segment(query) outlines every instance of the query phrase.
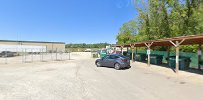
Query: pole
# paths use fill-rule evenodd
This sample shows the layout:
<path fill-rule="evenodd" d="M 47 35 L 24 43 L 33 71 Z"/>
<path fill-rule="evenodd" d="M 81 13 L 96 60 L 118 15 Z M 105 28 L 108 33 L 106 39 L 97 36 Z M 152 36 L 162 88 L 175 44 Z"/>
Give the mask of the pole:
<path fill-rule="evenodd" d="M 123 56 L 123 46 L 121 46 L 121 52 Z"/>
<path fill-rule="evenodd" d="M 40 48 L 40 60 L 42 63 L 42 52 Z"/>
<path fill-rule="evenodd" d="M 179 71 L 179 43 L 180 42 L 176 41 L 176 46 L 177 44 L 176 49 L 176 69 L 175 70 L 177 74 Z"/>
<path fill-rule="evenodd" d="M 24 51 L 21 47 L 22 51 L 21 53 L 22 57 L 22 63 L 24 63 Z"/>
<path fill-rule="evenodd" d="M 167 47 L 167 57 L 168 57 L 167 62 L 169 65 L 169 61 L 170 51 L 170 47 Z"/>
<path fill-rule="evenodd" d="M 132 49 L 132 60 L 134 63 L 134 46 Z"/>
<path fill-rule="evenodd" d="M 25 64 L 26 62 L 26 56 L 27 56 L 26 52 L 27 52 L 25 48 Z"/>
<path fill-rule="evenodd" d="M 53 49 L 52 47 L 51 56 L 51 61 L 53 61 Z"/>
<path fill-rule="evenodd" d="M 7 48 L 5 51 L 5 64 L 7 64 L 7 58 L 8 54 L 7 53 Z"/>
<path fill-rule="evenodd" d="M 56 47 L 56 62 L 57 60 L 57 55 L 58 57 L 57 52 L 58 52 Z"/>
<path fill-rule="evenodd" d="M 135 55 L 134 55 L 135 57 L 137 53 L 137 46 L 136 48 Z M 136 60 L 136 56 L 135 58 L 134 60 Z"/>
<path fill-rule="evenodd" d="M 60 52 L 60 56 L 62 62 L 62 56 L 63 52 L 61 51 Z"/>
<path fill-rule="evenodd" d="M 150 46 L 148 49 L 148 55 L 147 53 L 148 57 L 148 65 L 150 68 Z"/>
<path fill-rule="evenodd" d="M 147 52 L 148 58 L 148 65 L 150 68 L 150 47 L 152 46 L 153 42 L 149 43 L 145 43 L 145 44 L 147 47 L 148 48 Z"/>
<path fill-rule="evenodd" d="M 43 55 L 43 49 L 41 49 L 42 59 L 42 63 L 43 61 L 43 57 L 44 53 Z"/>
<path fill-rule="evenodd" d="M 69 53 L 69 61 L 70 59 L 70 52 L 71 54 L 70 49 L 68 53 Z"/>
<path fill-rule="evenodd" d="M 33 49 L 31 49 L 32 57 L 32 63 L 33 61 Z"/>
<path fill-rule="evenodd" d="M 178 75 L 179 67 L 179 46 L 186 40 L 184 39 L 179 42 L 180 41 L 176 41 L 176 43 L 175 43 L 172 41 L 169 42 L 174 45 L 176 48 L 176 66 L 175 71 Z"/>

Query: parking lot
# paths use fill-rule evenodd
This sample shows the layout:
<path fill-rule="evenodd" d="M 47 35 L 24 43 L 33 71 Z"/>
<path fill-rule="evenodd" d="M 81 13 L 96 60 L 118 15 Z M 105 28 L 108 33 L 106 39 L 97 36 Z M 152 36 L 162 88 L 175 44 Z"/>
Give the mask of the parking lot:
<path fill-rule="evenodd" d="M 165 68 L 161 68 L 152 65 L 149 69 L 146 64 L 137 62 L 133 62 L 131 69 L 120 70 L 116 70 L 112 68 L 98 67 L 95 66 L 95 59 L 91 58 L 91 53 L 84 53 L 80 52 L 78 53 L 71 53 L 71 60 L 55 61 L 40 62 L 26 63 L 20 63 L 0 64 L 0 100 L 203 100 L 203 95 L 202 97 L 203 89 L 203 80 L 202 75 L 196 74 L 192 74 L 185 72 L 180 72 L 179 75 L 176 74 L 169 69 Z M 11 58 L 14 59 L 21 59 L 19 58 Z"/>

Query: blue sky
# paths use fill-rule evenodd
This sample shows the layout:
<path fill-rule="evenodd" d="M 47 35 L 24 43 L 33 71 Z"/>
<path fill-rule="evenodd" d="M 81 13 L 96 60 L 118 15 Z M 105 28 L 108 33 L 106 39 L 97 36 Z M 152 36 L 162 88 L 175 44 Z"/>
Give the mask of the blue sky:
<path fill-rule="evenodd" d="M 135 18 L 137 14 L 135 9 L 131 3 L 131 0 L 0 0 L 0 40 L 20 40 L 43 41 L 59 41 L 69 43 L 98 43 L 103 42 L 112 43 L 116 43 L 116 36 L 119 30 L 123 23 Z"/>

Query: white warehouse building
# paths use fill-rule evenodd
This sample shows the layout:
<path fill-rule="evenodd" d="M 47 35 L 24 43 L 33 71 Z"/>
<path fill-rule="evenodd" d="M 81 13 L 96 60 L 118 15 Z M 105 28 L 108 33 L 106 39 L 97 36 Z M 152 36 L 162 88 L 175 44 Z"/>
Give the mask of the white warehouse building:
<path fill-rule="evenodd" d="M 61 51 L 65 51 L 65 43 L 63 42 L 49 42 L 33 41 L 22 41 L 6 40 L 0 40 L 0 52 L 5 51 L 20 52 L 52 52 Z"/>

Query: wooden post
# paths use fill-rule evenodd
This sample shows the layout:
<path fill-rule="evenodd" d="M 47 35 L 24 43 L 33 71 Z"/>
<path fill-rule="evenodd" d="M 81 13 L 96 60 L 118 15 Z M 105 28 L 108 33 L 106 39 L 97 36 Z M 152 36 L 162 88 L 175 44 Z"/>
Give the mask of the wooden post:
<path fill-rule="evenodd" d="M 168 59 L 167 60 L 167 64 L 169 64 L 170 51 L 170 46 L 168 46 L 167 49 L 167 55 Z"/>
<path fill-rule="evenodd" d="M 137 46 L 136 49 L 134 57 L 137 53 Z M 136 56 L 135 59 L 133 60 L 136 60 Z"/>
<path fill-rule="evenodd" d="M 176 41 L 176 46 L 177 44 L 176 49 L 176 70 L 175 70 L 177 74 L 179 70 L 179 50 L 178 41 Z"/>
<path fill-rule="evenodd" d="M 132 60 L 134 63 L 134 46 L 132 49 Z"/>
<path fill-rule="evenodd" d="M 201 58 L 201 54 L 202 50 L 201 52 L 202 48 L 201 50 L 201 44 L 199 44 L 198 53 L 198 69 L 201 70 L 200 62 Z"/>
<path fill-rule="evenodd" d="M 150 68 L 150 47 L 152 46 L 153 42 L 149 43 L 150 44 L 146 43 L 144 44 L 147 46 L 148 50 L 147 49 L 148 61 L 148 65 Z"/>
<path fill-rule="evenodd" d="M 173 41 L 169 41 L 176 47 L 176 66 L 175 70 L 177 74 L 179 70 L 179 47 L 185 40 L 184 38 L 181 42 L 177 41 L 176 42 L 175 44 Z"/>
<path fill-rule="evenodd" d="M 150 54 L 148 54 L 148 65 L 150 68 Z M 148 47 L 149 52 L 150 51 L 150 47 Z"/>
<path fill-rule="evenodd" d="M 123 46 L 121 46 L 121 51 L 123 56 Z"/>
<path fill-rule="evenodd" d="M 130 45 L 132 50 L 132 60 L 134 63 L 134 44 Z"/>

